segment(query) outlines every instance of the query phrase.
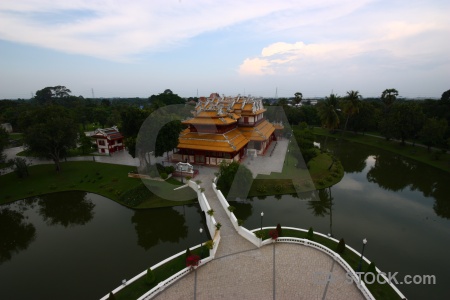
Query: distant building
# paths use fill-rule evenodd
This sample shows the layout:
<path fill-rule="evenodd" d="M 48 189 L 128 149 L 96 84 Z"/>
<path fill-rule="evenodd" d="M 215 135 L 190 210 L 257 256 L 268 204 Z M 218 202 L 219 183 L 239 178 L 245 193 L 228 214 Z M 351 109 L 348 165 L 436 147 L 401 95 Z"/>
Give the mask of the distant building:
<path fill-rule="evenodd" d="M 245 155 L 262 155 L 273 140 L 277 138 L 275 131 L 281 131 L 284 127 L 280 124 L 273 124 L 264 119 L 265 110 L 261 100 L 247 97 L 221 97 L 216 93 L 212 93 L 209 98 L 201 97 L 196 105 L 193 118 L 181 122 L 189 127 L 181 132 L 176 152 L 172 156 L 172 160 L 197 164 L 218 165 L 223 161 L 240 161 Z"/>
<path fill-rule="evenodd" d="M 1 124 L 1 126 L 5 131 L 9 133 L 13 132 L 12 125 L 9 123 L 5 123 Z"/>
<path fill-rule="evenodd" d="M 118 130 L 117 126 L 114 126 L 110 128 L 100 129 L 100 128 L 95 130 L 91 138 L 95 139 L 96 144 L 98 148 L 98 153 L 108 154 L 123 150 L 124 149 L 123 136 Z"/>

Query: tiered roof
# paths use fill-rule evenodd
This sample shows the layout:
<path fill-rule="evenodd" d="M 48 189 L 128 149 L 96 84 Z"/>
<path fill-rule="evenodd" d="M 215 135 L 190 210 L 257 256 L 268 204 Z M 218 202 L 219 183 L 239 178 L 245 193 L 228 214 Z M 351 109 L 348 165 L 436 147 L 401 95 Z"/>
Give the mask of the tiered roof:
<path fill-rule="evenodd" d="M 201 97 L 193 111 L 194 117 L 181 123 L 188 125 L 213 125 L 218 126 L 236 124 L 239 119 L 243 116 L 256 116 L 266 111 L 263 106 L 261 99 L 237 96 L 238 97 L 221 97 L 216 93 L 212 93 L 209 98 Z M 275 131 L 275 127 L 267 120 L 263 120 L 255 126 L 245 127 L 237 127 L 223 134 L 215 133 L 210 133 L 192 132 L 188 129 L 184 130 L 180 135 L 178 148 L 212 151 L 229 152 L 239 151 L 250 141 L 264 141 L 269 139 L 271 134 Z"/>

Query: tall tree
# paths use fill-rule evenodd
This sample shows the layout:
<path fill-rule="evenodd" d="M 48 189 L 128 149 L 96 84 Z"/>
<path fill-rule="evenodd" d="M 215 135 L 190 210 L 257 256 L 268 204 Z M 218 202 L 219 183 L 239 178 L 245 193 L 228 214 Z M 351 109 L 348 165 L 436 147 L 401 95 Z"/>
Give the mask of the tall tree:
<path fill-rule="evenodd" d="M 50 158 L 54 161 L 57 173 L 61 170 L 60 161 L 67 153 L 67 150 L 76 146 L 77 134 L 77 125 L 67 109 L 59 106 L 54 106 L 53 105 L 43 108 L 39 108 L 34 111 L 31 122 L 32 126 L 28 127 L 24 133 L 24 141 L 27 146 L 32 152 L 40 157 Z"/>
<path fill-rule="evenodd" d="M 404 102 L 402 103 L 394 104 L 391 108 L 388 115 L 380 123 L 380 130 L 383 135 L 388 139 L 393 137 L 401 140 L 402 144 L 405 144 L 405 140 L 410 138 L 415 140 L 418 137 L 420 129 L 422 128 L 424 117 L 423 113 L 420 107 L 416 103 Z"/>
<path fill-rule="evenodd" d="M 398 95 L 398 91 L 396 89 L 390 88 L 392 89 L 387 89 L 382 92 L 381 99 L 382 101 L 385 105 L 388 110 L 394 103 Z"/>
<path fill-rule="evenodd" d="M 444 92 L 443 93 L 441 97 L 441 101 L 448 103 L 450 103 L 450 90 L 448 90 Z"/>
<path fill-rule="evenodd" d="M 440 146 L 445 148 L 445 141 L 444 137 L 447 130 L 448 125 L 446 119 L 428 118 L 419 134 L 422 141 L 427 147 L 428 151 L 430 151 L 430 148 L 434 146 Z"/>
<path fill-rule="evenodd" d="M 338 100 L 337 102 L 338 97 L 334 94 L 330 94 L 330 96 L 325 98 L 325 100 L 320 102 L 317 107 L 319 117 L 321 121 L 323 127 L 327 128 L 328 129 L 333 130 L 339 126 L 340 121 L 339 117 L 337 113 L 337 108 Z"/>
<path fill-rule="evenodd" d="M 347 92 L 347 96 L 344 99 L 343 106 L 343 110 L 344 112 L 347 116 L 344 128 L 344 131 L 346 131 L 348 123 L 349 118 L 354 115 L 358 113 L 362 105 L 361 96 L 358 91 L 357 91 L 352 90 Z"/>
<path fill-rule="evenodd" d="M 69 89 L 64 86 L 57 85 L 59 86 L 51 87 L 46 87 L 42 89 L 37 91 L 35 96 L 34 98 L 38 103 L 39 104 L 52 104 L 54 99 L 57 98 L 62 98 L 69 97 L 71 92 L 70 89 Z"/>

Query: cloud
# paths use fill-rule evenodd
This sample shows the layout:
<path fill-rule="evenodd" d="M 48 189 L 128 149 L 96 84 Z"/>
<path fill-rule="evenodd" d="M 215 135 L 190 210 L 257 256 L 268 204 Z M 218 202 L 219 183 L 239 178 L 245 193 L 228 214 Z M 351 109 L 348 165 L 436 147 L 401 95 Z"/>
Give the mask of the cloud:
<path fill-rule="evenodd" d="M 179 45 L 188 39 L 203 33 L 212 31 L 288 9 L 294 5 L 289 1 L 280 1 L 275 4 L 270 0 L 258 1 L 191 1 L 142 1 L 134 0 L 126 1 L 110 0 L 96 1 L 80 0 L 64 1 L 32 0 L 10 1 L 0 1 L 0 39 L 40 46 L 70 53 L 76 53 L 116 60 L 125 59 L 135 54 L 147 51 L 160 51 Z"/>

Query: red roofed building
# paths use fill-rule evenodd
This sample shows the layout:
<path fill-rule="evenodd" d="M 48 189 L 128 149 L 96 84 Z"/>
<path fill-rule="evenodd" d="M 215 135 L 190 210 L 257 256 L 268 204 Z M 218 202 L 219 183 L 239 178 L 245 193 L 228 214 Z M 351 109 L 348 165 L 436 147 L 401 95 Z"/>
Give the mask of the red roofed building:
<path fill-rule="evenodd" d="M 110 128 L 100 129 L 100 128 L 95 130 L 94 135 L 91 136 L 91 138 L 95 139 L 98 148 L 98 152 L 104 154 L 108 154 L 123 150 L 124 149 L 123 136 L 118 130 L 117 126 L 114 126 Z"/>

